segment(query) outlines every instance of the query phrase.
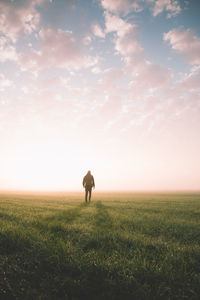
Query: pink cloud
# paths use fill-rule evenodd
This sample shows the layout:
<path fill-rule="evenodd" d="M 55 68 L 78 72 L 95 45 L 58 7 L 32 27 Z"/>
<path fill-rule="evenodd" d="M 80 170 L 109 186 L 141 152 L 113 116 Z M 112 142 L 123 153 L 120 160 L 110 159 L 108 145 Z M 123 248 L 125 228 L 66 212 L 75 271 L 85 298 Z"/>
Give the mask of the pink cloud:
<path fill-rule="evenodd" d="M 116 94 L 114 95 L 110 95 L 107 97 L 105 102 L 100 112 L 100 114 L 105 121 L 112 121 L 112 119 L 115 119 L 121 111 L 122 109 L 122 100 L 120 95 L 116 95 Z"/>
<path fill-rule="evenodd" d="M 34 94 L 35 97 L 37 95 L 38 97 L 38 88 L 37 88 L 33 85 L 32 84 L 28 84 L 27 86 L 27 84 L 23 86 L 22 89 L 23 93 L 29 95 L 30 97 L 30 94 Z"/>
<path fill-rule="evenodd" d="M 175 127 L 177 129 L 180 124 L 187 123 L 183 125 L 185 126 L 184 132 L 186 132 L 190 122 L 192 120 L 199 123 L 199 114 L 200 106 L 199 97 L 195 94 L 192 98 L 190 93 L 190 96 L 187 100 L 181 95 L 177 97 L 176 93 L 171 92 L 171 96 L 164 97 L 155 96 L 151 96 L 148 94 L 143 97 L 136 98 L 135 101 L 130 103 L 127 108 L 126 119 L 125 126 L 126 124 L 126 130 L 129 130 L 129 127 L 139 127 L 144 129 L 145 134 L 149 131 L 159 132 L 163 135 L 165 131 L 171 130 L 171 132 L 175 132 L 173 130 L 174 122 L 178 122 Z M 130 121 L 129 126 L 127 126 L 128 120 Z M 142 98 L 145 101 L 141 101 Z"/>
<path fill-rule="evenodd" d="M 102 71 L 100 67 L 96 66 L 95 67 L 91 69 L 92 73 L 96 74 L 100 74 Z"/>
<path fill-rule="evenodd" d="M 185 89 L 187 90 L 194 91 L 200 89 L 200 66 L 193 68 L 190 73 L 185 75 L 185 76 L 181 82 L 180 85 L 181 89 Z"/>
<path fill-rule="evenodd" d="M 123 70 L 121 69 L 113 68 L 109 68 L 105 70 L 104 71 L 105 76 L 107 76 L 107 77 L 112 79 L 113 80 L 117 80 L 121 79 L 124 74 Z"/>
<path fill-rule="evenodd" d="M 147 0 L 154 4 L 153 11 L 153 16 L 156 16 L 164 11 L 166 11 L 168 12 L 167 17 L 169 18 L 173 16 L 175 16 L 181 12 L 181 8 L 177 0 L 155 0 L 157 1 Z"/>
<path fill-rule="evenodd" d="M 82 41 L 84 45 L 89 45 L 90 44 L 92 40 L 90 36 L 85 36 Z"/>
<path fill-rule="evenodd" d="M 107 94 L 105 95 L 118 94 L 118 96 L 121 92 L 119 87 L 118 86 L 118 81 L 123 77 L 124 73 L 122 70 L 114 68 L 110 68 L 105 70 L 104 69 L 103 75 L 98 81 L 98 85 L 102 91 L 103 91 Z"/>
<path fill-rule="evenodd" d="M 38 28 L 38 26 L 40 18 L 40 14 L 36 11 L 35 6 L 38 1 L 29 0 L 22 3 L 17 4 L 13 1 L 6 1 L 0 2 L 0 31 L 8 38 L 13 42 L 17 42 L 16 41 L 21 33 L 29 34 L 31 33 Z"/>
<path fill-rule="evenodd" d="M 152 10 L 153 16 L 156 16 L 164 11 L 168 12 L 167 13 L 167 17 L 170 18 L 177 15 L 181 12 L 181 8 L 177 0 L 137 0 L 133 1 L 129 0 L 101 0 L 101 4 L 104 9 L 110 12 L 117 13 L 123 12 L 124 13 L 128 13 L 132 11 L 139 12 L 140 12 L 144 9 L 144 5 L 150 5 L 151 8 L 152 6 Z"/>
<path fill-rule="evenodd" d="M 113 15 L 107 11 L 104 13 L 105 17 L 106 33 L 115 32 L 117 33 L 117 36 L 122 38 L 123 37 L 128 34 L 132 34 L 136 35 L 138 27 L 134 24 L 131 24 L 125 21 L 121 18 L 119 16 Z"/>
<path fill-rule="evenodd" d="M 98 37 L 103 38 L 105 37 L 105 34 L 101 27 L 97 24 L 94 24 L 92 27 L 93 34 Z"/>
<path fill-rule="evenodd" d="M 7 60 L 15 60 L 17 59 L 17 55 L 15 47 L 9 44 L 7 38 L 5 36 L 1 36 L 0 39 L 0 62 L 5 62 Z"/>
<path fill-rule="evenodd" d="M 6 78 L 4 75 L 5 74 L 0 73 L 0 91 L 2 91 L 7 87 L 9 87 L 13 85 L 12 81 L 11 81 L 7 79 Z"/>
<path fill-rule="evenodd" d="M 67 88 L 69 85 L 69 78 L 65 78 L 60 76 L 57 76 L 53 77 L 46 79 L 40 81 L 40 84 L 42 88 L 50 88 L 54 87 L 53 88 L 57 87 L 62 88 Z"/>
<path fill-rule="evenodd" d="M 0 62 L 4 62 L 8 60 L 16 61 L 17 59 L 17 55 L 15 47 L 11 46 L 4 45 L 6 46 L 0 46 Z"/>
<path fill-rule="evenodd" d="M 3 47 L 6 43 L 7 41 L 5 37 L 1 36 L 0 37 L 0 47 Z"/>
<path fill-rule="evenodd" d="M 147 62 L 137 76 L 134 77 L 129 86 L 130 91 L 130 95 L 133 95 L 135 99 L 136 98 L 140 97 L 147 92 L 150 93 L 157 89 L 167 87 L 170 83 L 172 80 L 172 76 L 173 78 L 171 71 L 154 64 Z"/>
<path fill-rule="evenodd" d="M 159 88 L 167 86 L 171 81 L 173 76 L 171 71 L 158 65 L 153 64 L 151 63 L 147 63 L 145 68 L 141 75 L 141 76 L 140 80 L 145 82 L 149 88 Z M 140 75 L 139 76 L 140 78 Z"/>
<path fill-rule="evenodd" d="M 130 8 L 130 3 L 132 3 L 128 0 L 101 0 L 102 7 L 107 10 L 110 11 L 117 12 L 121 10 L 127 12 L 128 12 Z"/>
<path fill-rule="evenodd" d="M 127 65 L 130 65 L 134 60 L 134 65 L 136 65 L 144 61 L 144 56 L 143 49 L 138 41 L 138 28 L 135 24 L 131 24 L 125 21 L 121 18 L 117 16 L 114 16 L 107 12 L 105 12 L 105 19 L 106 31 L 107 33 L 114 32 L 116 33 L 115 44 L 115 49 L 118 54 L 122 55 Z"/>
<path fill-rule="evenodd" d="M 192 91 L 189 95 L 188 100 L 190 103 L 194 103 L 193 104 L 194 111 L 195 109 L 198 114 L 198 118 L 200 118 L 200 113 L 199 115 L 200 109 L 200 95 L 197 91 Z"/>
<path fill-rule="evenodd" d="M 169 42 L 173 50 L 174 50 L 178 53 L 183 56 L 183 57 L 188 63 L 193 64 L 200 64 L 200 38 L 196 36 L 193 30 L 191 29 L 184 30 L 179 28 L 180 29 L 174 29 L 164 34 L 164 40 Z"/>
<path fill-rule="evenodd" d="M 141 3 L 141 1 L 139 0 L 132 1 L 130 0 L 101 0 L 101 4 L 104 9 L 111 12 L 117 13 L 121 12 L 128 13 L 131 11 L 135 11 L 138 12 L 142 10 Z"/>
<path fill-rule="evenodd" d="M 119 55 L 121 55 L 127 67 L 134 77 L 129 87 L 131 91 L 138 97 L 153 89 L 157 89 L 159 88 L 166 87 L 172 79 L 172 75 L 170 71 L 159 66 L 151 63 L 146 60 L 144 50 L 140 44 L 138 40 L 138 28 L 135 24 L 131 24 L 125 21 L 118 16 L 114 16 L 107 12 L 105 12 L 105 17 L 106 33 L 115 32 L 116 36 L 114 41 L 115 43 L 115 49 Z"/>
<path fill-rule="evenodd" d="M 30 55 L 24 54 L 19 54 L 19 63 L 22 69 L 27 70 L 34 71 L 38 71 L 42 69 L 55 68 L 75 69 L 79 69 L 83 67 L 88 67 L 93 66 L 97 63 L 98 59 L 97 57 L 92 57 L 83 55 L 80 50 L 80 45 L 78 45 L 71 32 L 67 31 L 64 31 L 60 29 L 56 30 L 48 28 L 50 29 L 42 29 L 39 34 L 42 42 L 40 50 L 30 50 Z"/>

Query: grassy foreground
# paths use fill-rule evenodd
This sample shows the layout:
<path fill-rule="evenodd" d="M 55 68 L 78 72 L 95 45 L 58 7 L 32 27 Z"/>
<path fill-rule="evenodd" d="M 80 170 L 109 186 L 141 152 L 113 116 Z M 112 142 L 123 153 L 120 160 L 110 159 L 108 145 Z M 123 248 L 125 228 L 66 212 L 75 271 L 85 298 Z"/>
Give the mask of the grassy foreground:
<path fill-rule="evenodd" d="M 0 194 L 0 299 L 90 299 L 94 300 L 99 299 L 135 299 L 139 300 L 146 299 L 200 299 L 200 193 L 189 194 L 100 194 L 96 193 L 91 204 L 83 204 L 83 194 L 44 194 L 38 195 Z"/>

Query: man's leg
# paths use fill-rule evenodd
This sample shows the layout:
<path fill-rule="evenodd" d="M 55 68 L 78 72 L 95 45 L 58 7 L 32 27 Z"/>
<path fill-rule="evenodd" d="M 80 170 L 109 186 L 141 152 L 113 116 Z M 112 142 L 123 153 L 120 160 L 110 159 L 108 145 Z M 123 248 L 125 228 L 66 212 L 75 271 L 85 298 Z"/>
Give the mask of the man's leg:
<path fill-rule="evenodd" d="M 89 203 L 91 199 L 91 196 L 92 188 L 90 186 L 89 191 Z"/>

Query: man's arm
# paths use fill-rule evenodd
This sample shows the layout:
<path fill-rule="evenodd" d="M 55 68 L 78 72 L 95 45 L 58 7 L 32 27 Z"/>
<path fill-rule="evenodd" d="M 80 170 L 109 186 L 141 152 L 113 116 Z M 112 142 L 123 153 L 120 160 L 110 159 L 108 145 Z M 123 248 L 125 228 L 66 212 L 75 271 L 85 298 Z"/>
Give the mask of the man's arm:
<path fill-rule="evenodd" d="M 85 176 L 83 179 L 82 185 L 83 183 L 83 187 L 85 187 Z"/>
<path fill-rule="evenodd" d="M 95 184 L 94 177 L 93 178 L 93 186 L 95 189 Z"/>

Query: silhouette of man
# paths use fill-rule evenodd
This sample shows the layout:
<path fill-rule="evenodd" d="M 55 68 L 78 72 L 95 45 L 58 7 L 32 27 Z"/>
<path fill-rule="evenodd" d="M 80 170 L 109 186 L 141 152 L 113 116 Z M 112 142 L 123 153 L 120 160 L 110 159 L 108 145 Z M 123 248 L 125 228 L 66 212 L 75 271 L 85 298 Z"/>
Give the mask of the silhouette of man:
<path fill-rule="evenodd" d="M 96 188 L 95 187 L 94 177 L 92 176 L 90 171 L 89 170 L 85 176 L 84 175 L 83 182 L 83 186 L 85 189 L 85 198 L 86 204 L 88 199 L 88 193 L 89 195 L 89 203 L 91 199 L 92 188 Z"/>

